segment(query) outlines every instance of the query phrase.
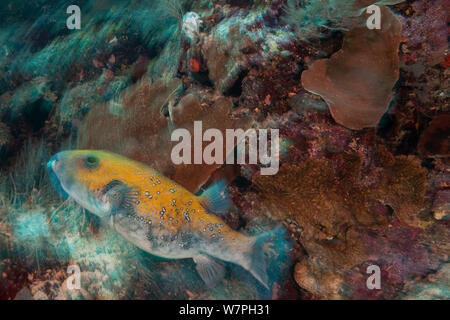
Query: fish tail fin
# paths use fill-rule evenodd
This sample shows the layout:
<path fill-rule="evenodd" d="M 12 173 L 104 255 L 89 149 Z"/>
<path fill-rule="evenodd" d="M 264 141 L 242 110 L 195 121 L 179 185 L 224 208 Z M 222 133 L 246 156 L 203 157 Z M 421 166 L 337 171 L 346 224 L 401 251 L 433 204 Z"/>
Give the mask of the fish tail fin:
<path fill-rule="evenodd" d="M 273 239 L 277 239 L 277 241 L 283 237 L 285 231 L 281 227 L 277 227 L 269 231 L 265 231 L 258 235 L 250 238 L 250 244 L 248 267 L 248 271 L 260 282 L 269 290 L 269 278 L 267 272 L 269 256 L 271 255 L 268 246 L 271 246 L 273 243 Z"/>

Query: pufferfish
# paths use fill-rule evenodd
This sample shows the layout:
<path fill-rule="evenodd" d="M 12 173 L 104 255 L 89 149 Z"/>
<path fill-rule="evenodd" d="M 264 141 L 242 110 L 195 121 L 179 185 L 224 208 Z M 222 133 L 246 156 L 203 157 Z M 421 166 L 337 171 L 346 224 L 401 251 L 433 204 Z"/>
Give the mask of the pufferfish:
<path fill-rule="evenodd" d="M 144 164 L 107 151 L 75 150 L 60 152 L 53 156 L 47 164 L 51 178 L 60 193 L 70 196 L 80 205 L 97 216 L 125 239 L 141 249 L 153 255 L 170 259 L 192 258 L 196 264 L 196 269 L 205 283 L 210 287 L 218 282 L 224 274 L 224 265 L 221 260 L 239 265 L 248 271 L 268 289 L 268 279 L 262 246 L 269 233 L 264 233 L 259 236 L 247 236 L 230 228 L 219 216 L 210 213 L 227 211 L 229 200 L 223 195 L 224 183 L 220 182 L 207 189 L 200 197 L 196 196 L 150 167 Z"/>

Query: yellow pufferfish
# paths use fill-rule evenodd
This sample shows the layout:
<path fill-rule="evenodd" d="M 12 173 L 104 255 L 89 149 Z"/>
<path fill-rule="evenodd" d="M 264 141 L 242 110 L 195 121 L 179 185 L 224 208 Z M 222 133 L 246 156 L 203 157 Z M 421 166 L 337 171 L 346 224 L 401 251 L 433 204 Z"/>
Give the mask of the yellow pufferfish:
<path fill-rule="evenodd" d="M 265 262 L 263 258 L 262 241 L 266 235 L 255 237 L 247 236 L 232 229 L 218 216 L 207 211 L 219 213 L 227 209 L 229 200 L 221 194 L 224 187 L 223 183 L 215 184 L 198 197 L 188 191 L 181 186 L 144 164 L 107 151 L 80 150 L 58 152 L 47 164 L 51 178 L 60 193 L 70 196 L 81 206 L 98 216 L 107 224 L 127 240 L 143 250 L 157 256 L 172 259 L 193 258 L 198 272 L 206 285 L 214 285 L 224 275 L 224 265 L 217 260 L 235 263 L 247 270 L 268 289 L 268 279 Z"/>

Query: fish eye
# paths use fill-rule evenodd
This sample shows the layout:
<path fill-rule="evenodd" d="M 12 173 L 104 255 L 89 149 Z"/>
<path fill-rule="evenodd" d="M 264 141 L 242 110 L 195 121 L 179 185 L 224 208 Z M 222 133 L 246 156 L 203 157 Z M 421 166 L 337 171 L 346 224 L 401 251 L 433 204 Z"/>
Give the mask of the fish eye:
<path fill-rule="evenodd" d="M 96 157 L 92 155 L 89 155 L 84 158 L 84 164 L 89 168 L 94 168 L 98 166 L 99 164 L 99 159 Z"/>

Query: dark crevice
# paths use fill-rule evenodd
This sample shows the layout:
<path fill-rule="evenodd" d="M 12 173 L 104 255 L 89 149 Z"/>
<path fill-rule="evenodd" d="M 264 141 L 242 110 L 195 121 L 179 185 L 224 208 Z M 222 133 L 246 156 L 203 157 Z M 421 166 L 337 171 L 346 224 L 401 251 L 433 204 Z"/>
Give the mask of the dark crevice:
<path fill-rule="evenodd" d="M 229 89 L 224 92 L 224 96 L 239 97 L 241 96 L 242 92 L 242 84 L 243 80 L 247 75 L 249 71 L 250 70 L 244 69 L 246 70 L 242 70 L 234 83 Z"/>

